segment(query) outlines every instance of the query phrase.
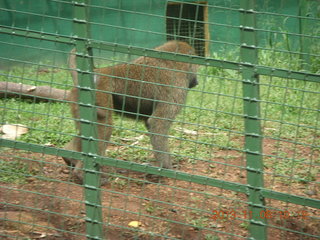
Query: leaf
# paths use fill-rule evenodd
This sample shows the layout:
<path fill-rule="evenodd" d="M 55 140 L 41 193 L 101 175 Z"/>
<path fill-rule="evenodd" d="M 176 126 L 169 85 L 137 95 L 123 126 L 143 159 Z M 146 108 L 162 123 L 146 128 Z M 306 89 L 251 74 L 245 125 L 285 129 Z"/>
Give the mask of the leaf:
<path fill-rule="evenodd" d="M 1 130 L 4 134 L 0 137 L 6 139 L 14 140 L 19 137 L 23 134 L 27 133 L 28 132 L 28 128 L 24 125 L 18 124 L 5 124 L 7 125 L 3 125 Z"/>
<path fill-rule="evenodd" d="M 138 221 L 132 221 L 127 225 L 130 227 L 138 228 L 139 227 L 143 224 L 142 223 Z"/>

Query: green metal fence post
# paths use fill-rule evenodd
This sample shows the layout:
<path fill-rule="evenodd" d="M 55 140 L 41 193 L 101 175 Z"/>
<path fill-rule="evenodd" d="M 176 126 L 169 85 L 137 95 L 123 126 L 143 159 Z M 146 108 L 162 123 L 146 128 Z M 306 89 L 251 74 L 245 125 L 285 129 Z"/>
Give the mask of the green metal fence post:
<path fill-rule="evenodd" d="M 82 154 L 85 156 L 83 165 L 84 177 L 84 188 L 86 211 L 86 227 L 87 239 L 102 239 L 102 214 L 101 201 L 99 165 L 96 161 L 96 157 L 98 153 L 98 142 L 93 140 L 97 138 L 97 127 L 95 123 L 97 121 L 95 103 L 95 85 L 92 74 L 93 70 L 93 64 L 91 50 L 88 46 L 89 32 L 88 15 L 87 13 L 89 0 L 79 0 L 74 2 L 74 29 L 76 42 L 77 56 L 78 85 L 79 97 L 78 101 L 79 105 L 80 125 L 80 132 L 82 140 Z"/>
<path fill-rule="evenodd" d="M 241 0 L 240 19 L 241 24 L 240 28 L 241 42 L 241 56 L 242 66 L 243 88 L 245 124 L 245 145 L 247 168 L 248 197 L 250 216 L 251 216 L 249 229 L 251 238 L 261 240 L 266 239 L 267 234 L 266 229 L 266 221 L 260 217 L 261 211 L 264 211 L 264 199 L 261 194 L 260 189 L 264 187 L 263 180 L 262 142 L 261 132 L 259 94 L 259 80 L 258 75 L 255 71 L 255 66 L 258 62 L 257 45 L 257 38 L 255 30 L 256 23 L 255 12 L 255 0 Z"/>

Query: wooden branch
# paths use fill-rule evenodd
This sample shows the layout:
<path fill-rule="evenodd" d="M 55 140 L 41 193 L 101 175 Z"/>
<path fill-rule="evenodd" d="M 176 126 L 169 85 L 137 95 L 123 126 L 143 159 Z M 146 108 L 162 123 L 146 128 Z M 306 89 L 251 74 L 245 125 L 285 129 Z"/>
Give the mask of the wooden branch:
<path fill-rule="evenodd" d="M 9 82 L 0 82 L 0 98 L 13 98 L 30 99 L 34 99 L 41 102 L 46 102 L 50 100 L 56 101 L 60 101 L 67 100 L 67 99 L 69 92 L 68 90 L 65 90 L 53 88 L 49 86 L 35 86 L 17 83 Z"/>

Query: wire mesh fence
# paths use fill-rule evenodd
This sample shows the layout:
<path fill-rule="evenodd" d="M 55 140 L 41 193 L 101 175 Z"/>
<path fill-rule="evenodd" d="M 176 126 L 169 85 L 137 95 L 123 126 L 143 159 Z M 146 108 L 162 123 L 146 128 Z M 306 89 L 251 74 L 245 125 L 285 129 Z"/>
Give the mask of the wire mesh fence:
<path fill-rule="evenodd" d="M 320 102 L 319 70 L 320 30 L 319 9 L 317 1 L 253 1 L 161 1 L 151 0 L 129 1 L 73 1 L 55 0 L 36 2 L 28 0 L 10 1 L 0 1 L 0 109 L 1 113 L 0 166 L 0 237 L 6 239 L 248 239 L 318 239 L 320 226 L 319 216 Z M 168 159 L 172 159 L 172 169 L 165 165 Z M 161 45 L 170 40 L 172 45 Z"/>

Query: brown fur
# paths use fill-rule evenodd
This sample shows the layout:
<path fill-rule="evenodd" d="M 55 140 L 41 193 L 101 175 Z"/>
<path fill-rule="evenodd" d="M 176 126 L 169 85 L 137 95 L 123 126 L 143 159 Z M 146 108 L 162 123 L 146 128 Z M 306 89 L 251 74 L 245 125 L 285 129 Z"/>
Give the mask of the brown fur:
<path fill-rule="evenodd" d="M 167 135 L 172 122 L 180 111 L 182 105 L 186 102 L 187 89 L 197 85 L 196 72 L 197 66 L 186 63 L 146 57 L 140 57 L 130 63 L 126 64 L 121 64 L 110 67 L 95 69 L 97 79 L 96 106 L 101 107 L 97 109 L 98 132 L 99 144 L 99 154 L 104 155 L 106 147 L 106 142 L 110 139 L 112 131 L 112 109 L 124 111 L 126 116 L 137 118 L 144 121 L 149 132 L 151 142 L 156 160 L 156 165 L 165 168 L 172 168 L 172 164 L 169 153 L 168 140 Z M 184 42 L 174 41 L 170 41 L 154 49 L 159 51 L 179 53 L 190 55 L 195 55 L 195 50 L 188 44 Z M 78 108 L 76 103 L 78 98 L 77 87 L 72 89 L 70 96 L 70 101 L 74 102 L 71 107 L 72 114 L 77 120 L 79 117 Z M 64 158 L 65 162 L 76 167 L 74 172 L 77 177 L 82 180 L 82 175 L 79 170 L 82 166 L 80 161 L 68 158 Z M 81 151 L 81 139 L 76 137 L 64 147 L 68 150 Z M 70 68 L 76 69 L 75 58 L 75 51 L 73 50 L 70 55 L 69 62 Z M 78 84 L 77 73 L 75 69 L 72 73 L 73 80 L 76 86 Z M 76 128 L 79 129 L 79 123 Z"/>

